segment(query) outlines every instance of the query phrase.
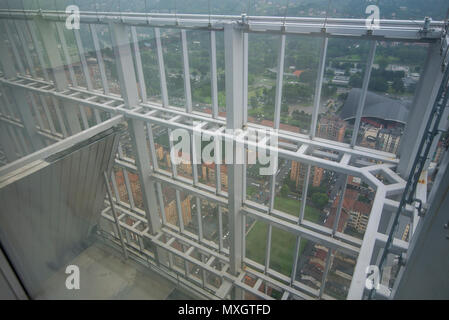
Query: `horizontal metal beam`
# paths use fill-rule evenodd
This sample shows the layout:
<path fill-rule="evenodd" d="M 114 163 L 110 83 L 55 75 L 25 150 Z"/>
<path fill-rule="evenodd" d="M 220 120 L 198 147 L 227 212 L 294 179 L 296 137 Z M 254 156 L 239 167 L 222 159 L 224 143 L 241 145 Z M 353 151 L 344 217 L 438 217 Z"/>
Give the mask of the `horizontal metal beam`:
<path fill-rule="evenodd" d="M 323 18 L 293 17 L 247 16 L 243 21 L 242 16 L 232 15 L 179 14 L 153 13 L 111 12 L 81 11 L 80 16 L 80 23 L 87 23 L 106 24 L 110 22 L 121 22 L 125 24 L 137 26 L 148 26 L 172 28 L 189 28 L 213 30 L 222 30 L 225 23 L 236 21 L 243 23 L 245 32 L 274 32 L 286 34 L 320 35 L 325 34 L 330 37 L 335 36 L 340 36 L 391 40 L 424 41 L 434 41 L 439 39 L 444 25 L 444 21 L 432 21 L 428 29 L 424 30 L 425 21 L 391 20 L 381 19 L 378 29 L 367 30 L 365 19 Z M 31 19 L 35 17 L 56 21 L 65 21 L 68 15 L 65 11 L 46 10 L 0 10 L 0 18 L 9 19 Z"/>
<path fill-rule="evenodd" d="M 120 115 L 119 115 L 92 127 L 88 129 L 66 138 L 65 139 L 46 147 L 26 156 L 19 159 L 0 168 L 0 176 L 4 176 L 13 171 L 17 169 L 27 165 L 35 161 L 39 160 L 43 160 L 49 156 L 65 149 L 78 143 L 86 140 L 105 130 L 106 130 L 120 123 L 124 118 Z"/>
<path fill-rule="evenodd" d="M 292 234 L 311 240 L 315 242 L 323 245 L 330 248 L 338 250 L 352 256 L 357 257 L 359 252 L 359 248 L 336 239 L 330 236 L 324 235 L 315 231 L 309 229 L 302 226 L 289 223 L 283 220 L 268 214 L 260 212 L 256 210 L 245 207 L 242 208 L 242 213 L 246 214 L 256 219 L 264 222 L 277 228 L 282 229 Z"/>

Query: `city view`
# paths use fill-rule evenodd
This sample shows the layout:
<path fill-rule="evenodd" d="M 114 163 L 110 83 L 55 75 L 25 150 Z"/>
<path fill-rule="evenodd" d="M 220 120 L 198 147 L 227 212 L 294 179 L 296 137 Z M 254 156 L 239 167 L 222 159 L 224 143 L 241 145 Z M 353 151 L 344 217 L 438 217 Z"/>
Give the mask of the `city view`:
<path fill-rule="evenodd" d="M 97 204 L 85 235 L 97 237 L 135 262 L 158 270 L 206 298 L 258 300 L 267 299 L 289 300 L 304 299 L 338 300 L 393 296 L 404 271 L 401 260 L 414 241 L 421 210 L 438 207 L 428 203 L 443 187 L 448 139 L 446 110 L 438 120 L 428 121 L 439 113 L 426 111 L 445 98 L 445 60 L 442 39 L 446 39 L 448 3 L 436 0 L 429 4 L 414 0 L 380 1 L 285 1 L 281 0 L 215 1 L 58 1 L 1 3 L 0 15 L 1 40 L 0 113 L 0 190 L 7 190 L 11 171 L 27 168 L 27 157 L 47 159 L 57 152 L 50 149 L 67 139 L 70 147 L 93 138 L 93 129 L 114 121 L 121 124 L 111 157 L 104 153 L 110 163 L 102 199 L 89 202 L 79 193 L 76 203 L 86 203 L 81 211 L 89 213 L 88 203 Z M 243 130 L 245 164 L 225 164 L 226 151 L 216 136 L 197 145 L 193 137 L 194 128 L 223 135 L 226 129 Z M 278 145 L 261 138 L 253 143 L 268 153 L 280 150 L 274 175 L 262 175 L 260 169 L 269 165 L 246 161 L 254 155 L 248 137 L 248 130 L 274 129 Z M 175 164 L 173 129 L 186 129 L 192 149 L 185 155 L 190 161 Z M 381 265 L 383 289 L 376 294 L 365 287 L 366 266 Z M 65 28 L 66 7 L 73 4 L 81 10 L 80 29 Z M 365 30 L 366 6 L 379 6 L 380 28 Z M 192 164 L 197 150 L 211 154 L 215 162 Z M 79 157 L 79 175 L 96 176 L 82 167 L 101 167 Z M 423 138 L 432 124 L 438 127 L 430 139 Z M 15 104 L 27 104 L 29 118 Z M 418 155 L 430 143 L 425 156 Z M 78 179 L 67 171 L 65 178 Z"/>

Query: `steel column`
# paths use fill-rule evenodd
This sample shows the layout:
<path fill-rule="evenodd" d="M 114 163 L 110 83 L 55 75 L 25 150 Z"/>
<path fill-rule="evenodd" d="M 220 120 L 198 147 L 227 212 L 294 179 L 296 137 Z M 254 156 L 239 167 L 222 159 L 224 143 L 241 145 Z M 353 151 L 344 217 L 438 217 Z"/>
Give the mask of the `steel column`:
<path fill-rule="evenodd" d="M 226 89 L 226 128 L 235 130 L 243 128 L 243 110 L 242 106 L 243 100 L 243 78 L 242 74 L 243 66 L 243 31 L 234 23 L 225 24 L 224 30 L 225 44 L 225 67 Z M 236 151 L 236 143 L 234 140 L 233 145 L 233 158 L 234 164 L 228 164 L 228 179 L 229 183 L 228 192 L 229 196 L 228 205 L 229 212 L 228 215 L 230 238 L 230 270 L 231 274 L 235 275 L 241 270 L 242 262 L 242 237 L 243 233 L 242 218 L 240 212 L 243 203 L 242 194 L 242 183 L 243 165 L 234 163 L 242 163 L 241 159 L 235 159 L 238 155 Z"/>
<path fill-rule="evenodd" d="M 139 181 L 141 186 L 142 198 L 149 225 L 150 233 L 153 234 L 157 233 L 160 229 L 161 224 L 159 218 L 154 182 L 150 177 L 151 171 L 149 154 L 147 146 L 143 121 L 133 120 L 128 120 L 128 126 L 136 158 L 135 160 L 139 175 Z M 124 101 L 127 108 L 131 109 L 136 107 L 139 101 L 131 49 L 127 30 L 125 25 L 118 23 L 112 23 L 109 25 L 116 61 L 117 71 L 121 90 Z"/>

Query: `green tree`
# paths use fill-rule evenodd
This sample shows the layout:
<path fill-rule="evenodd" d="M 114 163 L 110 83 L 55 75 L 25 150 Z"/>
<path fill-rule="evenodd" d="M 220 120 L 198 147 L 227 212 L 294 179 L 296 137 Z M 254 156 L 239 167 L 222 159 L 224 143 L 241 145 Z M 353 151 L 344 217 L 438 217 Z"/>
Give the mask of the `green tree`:
<path fill-rule="evenodd" d="M 402 79 L 398 78 L 395 78 L 393 81 L 392 87 L 396 92 L 400 93 L 404 92 L 404 85 Z"/>
<path fill-rule="evenodd" d="M 280 190 L 280 195 L 283 197 L 287 197 L 287 196 L 289 192 L 289 188 L 287 184 L 286 183 L 284 184 L 283 185 Z"/>
<path fill-rule="evenodd" d="M 318 192 L 313 194 L 312 195 L 311 199 L 315 206 L 320 209 L 323 209 L 328 202 L 329 200 L 327 194 Z"/>

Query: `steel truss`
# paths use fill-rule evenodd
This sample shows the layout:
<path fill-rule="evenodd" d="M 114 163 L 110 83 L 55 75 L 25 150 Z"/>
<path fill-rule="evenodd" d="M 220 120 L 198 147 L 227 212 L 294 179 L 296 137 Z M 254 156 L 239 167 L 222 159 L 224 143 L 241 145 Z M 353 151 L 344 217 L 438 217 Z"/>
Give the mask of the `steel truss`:
<path fill-rule="evenodd" d="M 378 231 L 381 217 L 395 211 L 400 204 L 391 198 L 403 192 L 406 181 L 394 171 L 401 161 L 393 154 L 356 146 L 354 138 L 350 145 L 314 137 L 321 94 L 316 90 L 310 136 L 279 130 L 273 134 L 280 142 L 278 146 L 271 146 L 268 139 L 253 141 L 246 138 L 251 132 L 265 133 L 265 127 L 246 122 L 248 32 L 279 33 L 281 38 L 278 63 L 278 78 L 276 84 L 275 129 L 279 129 L 281 87 L 286 33 L 316 36 L 323 38 L 316 88 L 321 89 L 328 37 L 347 37 L 371 40 L 371 46 L 356 119 L 355 138 L 362 113 L 377 40 L 421 42 L 439 41 L 444 25 L 441 21 L 420 28 L 416 22 L 382 20 L 380 29 L 367 32 L 364 19 L 338 19 L 225 16 L 81 12 L 81 22 L 89 24 L 97 54 L 103 91 L 93 89 L 86 63 L 81 59 L 87 89 L 78 86 L 69 61 L 66 44 L 58 23 L 66 18 L 65 12 L 47 11 L 0 10 L 0 22 L 24 20 L 31 27 L 35 21 L 41 31 L 56 23 L 59 37 L 71 79 L 70 85 L 55 64 L 50 67 L 52 78 L 43 67 L 44 78 L 37 77 L 32 66 L 32 60 L 26 51 L 27 69 L 15 53 L 16 65 L 10 58 L 10 66 L 19 65 L 19 72 L 4 64 L 0 82 L 3 100 L 0 106 L 0 128 L 23 147 L 19 150 L 7 143 L 2 147 L 6 156 L 13 152 L 15 161 L 0 167 L 0 175 L 6 175 L 13 170 L 30 164 L 122 121 L 127 121 L 136 159 L 127 158 L 120 147 L 115 163 L 124 172 L 129 203 L 121 201 L 113 174 L 110 179 L 112 188 L 101 215 L 116 231 L 101 231 L 113 243 L 121 247 L 125 255 L 157 268 L 165 275 L 182 278 L 183 284 L 209 298 L 240 298 L 243 290 L 263 299 L 272 298 L 258 289 L 263 284 L 282 291 L 282 299 L 333 299 L 324 293 L 325 273 L 320 290 L 315 289 L 296 280 L 294 271 L 290 277 L 272 270 L 268 263 L 261 265 L 245 257 L 245 217 L 252 217 L 269 225 L 266 257 L 270 256 L 271 228 L 275 227 L 296 235 L 298 248 L 301 237 L 329 248 L 326 266 L 328 272 L 332 252 L 338 251 L 358 259 L 347 298 L 361 299 L 365 290 L 365 269 L 375 258 L 373 252 L 387 242 L 387 235 Z M 197 169 L 194 165 L 191 179 L 179 176 L 174 165 L 172 174 L 158 167 L 152 129 L 155 125 L 171 129 L 186 129 L 191 136 L 199 129 L 205 134 L 232 141 L 234 152 L 239 142 L 246 148 L 255 148 L 278 153 L 279 158 L 296 161 L 308 165 L 306 187 L 312 165 L 347 175 L 359 177 L 376 192 L 366 232 L 363 241 L 337 231 L 304 219 L 305 200 L 298 219 L 273 208 L 275 175 L 271 179 L 270 204 L 262 205 L 246 199 L 245 182 L 246 165 L 228 165 L 229 187 L 228 192 L 221 189 L 220 172 L 216 166 L 216 188 L 199 183 Z M 212 115 L 192 111 L 186 29 L 208 30 L 211 38 Z M 186 96 L 186 109 L 169 105 L 159 28 L 180 28 Z M 147 100 L 135 26 L 153 27 L 155 31 L 162 96 L 162 104 Z M 228 208 L 231 243 L 229 249 L 222 246 L 222 221 L 219 226 L 220 242 L 216 244 L 203 237 L 200 198 L 218 204 L 220 222 L 223 208 Z M 96 37 L 96 24 L 108 24 L 111 34 L 118 71 L 121 95 L 115 95 L 110 92 Z M 35 108 L 37 97 L 48 115 L 47 98 L 54 103 L 59 130 L 47 119 L 49 128 L 45 129 L 42 119 L 33 124 L 29 109 L 17 115 L 8 99 L 7 89 L 16 97 L 18 92 L 24 92 L 31 97 L 31 107 Z M 226 118 L 218 115 L 215 40 L 215 32 L 225 32 L 226 89 Z M 198 235 L 184 229 L 179 195 L 181 191 L 194 196 L 197 204 Z M 179 228 L 165 221 L 164 208 L 161 185 L 175 188 Z M 135 206 L 126 172 L 138 173 L 144 202 L 144 211 Z M 41 49 L 34 31 L 29 31 L 42 67 L 44 65 L 42 53 L 56 47 L 55 39 L 46 41 Z M 1 43 L 2 55 L 9 50 L 17 53 L 16 43 L 19 39 L 26 49 L 26 35 L 15 40 L 8 30 L 9 47 Z M 22 132 L 42 139 L 48 147 L 27 146 Z M 396 238 L 392 241 L 391 252 L 406 252 L 409 243 Z M 93 110 L 97 124 L 91 127 L 87 122 L 84 107 Z M 415 207 L 407 205 L 403 213 L 417 220 Z M 209 284 L 207 279 L 211 274 L 221 280 L 219 287 Z M 75 30 L 76 45 L 82 57 L 82 43 Z M 198 267 L 202 273 L 194 276 L 189 270 L 190 265 Z M 174 263 L 173 257 L 180 257 L 184 264 L 183 268 Z M 237 135 L 229 135 L 225 129 L 241 129 Z M 76 111 L 80 113 L 83 126 L 75 120 Z M 253 285 L 246 284 L 246 276 L 256 280 Z M 298 257 L 296 253 L 292 268 L 296 271 Z M 53 81 L 63 76 L 65 83 Z M 131 42 L 127 32 L 128 25 L 131 29 Z"/>

